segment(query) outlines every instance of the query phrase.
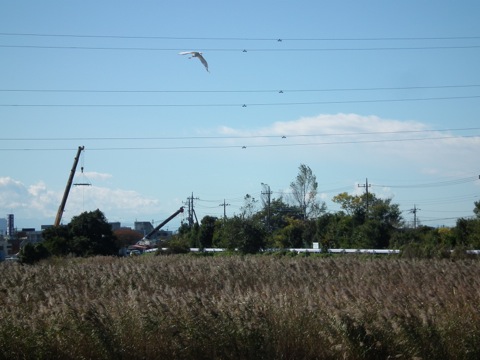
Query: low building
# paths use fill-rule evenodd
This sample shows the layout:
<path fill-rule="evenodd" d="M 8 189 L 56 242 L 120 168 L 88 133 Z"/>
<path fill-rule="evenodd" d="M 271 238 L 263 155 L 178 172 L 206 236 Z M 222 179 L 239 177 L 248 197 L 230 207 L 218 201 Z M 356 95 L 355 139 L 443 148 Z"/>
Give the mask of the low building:
<path fill-rule="evenodd" d="M 121 223 L 119 222 L 109 222 L 110 227 L 111 225 L 112 231 L 115 231 L 121 229 Z"/>
<path fill-rule="evenodd" d="M 21 248 L 27 244 L 28 243 L 35 244 L 40 242 L 43 241 L 42 232 L 43 231 L 37 231 L 33 228 L 24 228 L 16 233 L 16 237 L 19 241 L 19 248 Z"/>
<path fill-rule="evenodd" d="M 152 223 L 147 221 L 135 221 L 134 226 L 134 230 L 140 233 L 144 236 L 151 232 L 154 229 Z"/>
<path fill-rule="evenodd" d="M 0 261 L 4 261 L 7 256 L 11 255 L 11 246 L 7 240 L 7 238 L 1 234 L 0 235 Z"/>

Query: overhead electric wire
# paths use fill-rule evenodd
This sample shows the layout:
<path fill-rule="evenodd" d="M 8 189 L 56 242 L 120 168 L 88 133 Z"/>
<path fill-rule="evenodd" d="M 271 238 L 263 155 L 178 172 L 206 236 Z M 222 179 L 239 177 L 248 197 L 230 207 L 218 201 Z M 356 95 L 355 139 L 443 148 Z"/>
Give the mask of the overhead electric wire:
<path fill-rule="evenodd" d="M 459 179 L 449 180 L 438 182 L 426 183 L 422 184 L 404 185 L 389 185 L 371 184 L 371 186 L 381 187 L 396 188 L 421 188 L 437 186 L 446 186 L 464 184 L 464 183 L 473 182 L 479 180 L 479 176 L 470 176 L 472 177 L 467 177 Z"/>
<path fill-rule="evenodd" d="M 4 138 L 0 137 L 0 141 L 82 141 L 86 140 L 90 141 L 107 140 L 112 141 L 123 140 L 206 140 L 217 139 L 221 140 L 230 139 L 250 139 L 273 138 L 285 138 L 308 137 L 321 137 L 344 136 L 373 135 L 391 135 L 400 134 L 423 133 L 448 132 L 467 131 L 480 130 L 480 127 L 471 127 L 467 128 L 430 129 L 416 130 L 383 131 L 369 132 L 353 132 L 337 133 L 315 134 L 295 134 L 286 136 L 282 134 L 270 135 L 239 135 L 201 136 L 196 136 L 144 137 L 68 137 L 64 138 L 42 137 L 19 138 L 21 137 Z"/>
<path fill-rule="evenodd" d="M 310 89 L 260 89 L 230 90 L 128 90 L 126 89 L 122 90 L 102 89 L 98 90 L 92 89 L 0 89 L 0 92 L 33 92 L 56 93 L 278 93 L 315 92 L 322 92 L 375 91 L 400 90 L 415 90 L 438 89 L 448 89 L 480 87 L 480 84 L 468 84 L 466 85 L 448 85 L 426 86 L 415 86 L 393 87 L 338 88 Z"/>
<path fill-rule="evenodd" d="M 433 211 L 434 210 L 426 209 L 425 206 L 429 206 L 436 205 L 434 206 L 443 205 L 450 205 L 456 203 L 473 203 L 477 198 L 478 200 L 478 196 L 473 196 L 469 195 L 471 196 L 455 197 L 451 197 L 453 198 L 449 200 L 447 199 L 441 198 L 437 200 L 427 200 L 419 202 L 420 201 L 414 201 L 412 202 L 423 207 L 423 210 L 429 211 Z M 432 186 L 435 187 L 439 187 L 437 186 Z"/>
<path fill-rule="evenodd" d="M 261 144 L 227 145 L 209 145 L 187 146 L 165 146 L 157 147 L 153 146 L 137 147 L 112 147 L 94 148 L 90 147 L 88 151 L 110 151 L 127 150 L 131 151 L 136 150 L 177 150 L 200 149 L 231 149 L 235 148 L 245 150 L 248 148 L 261 148 L 284 147 L 314 146 L 333 145 L 342 145 L 366 143 L 400 142 L 421 141 L 427 141 L 465 138 L 480 139 L 480 135 L 473 135 L 469 136 L 445 136 L 441 137 L 419 138 L 371 140 L 340 141 L 309 143 L 275 144 Z M 0 151 L 67 151 L 72 150 L 71 148 L 0 148 Z M 379 186 L 383 186 L 388 187 L 388 185 L 376 185 Z"/>
<path fill-rule="evenodd" d="M 415 98 L 388 99 L 352 100 L 315 101 L 309 102 L 288 102 L 266 103 L 233 103 L 189 104 L 0 104 L 0 107 L 37 107 L 41 108 L 56 107 L 116 107 L 121 108 L 144 107 L 241 107 L 278 106 L 290 106 L 313 105 L 345 104 L 362 103 L 373 103 L 396 102 L 425 101 L 448 100 L 455 100 L 476 99 L 480 98 L 480 95 L 473 95 L 469 96 L 455 96 L 437 97 Z"/>
<path fill-rule="evenodd" d="M 343 186 L 345 187 L 340 187 L 332 189 L 322 190 L 324 189 L 320 189 L 318 190 L 322 193 L 335 193 L 347 191 L 352 189 L 352 186 Z"/>
<path fill-rule="evenodd" d="M 403 203 L 416 203 L 419 205 L 424 206 L 440 204 L 449 204 L 453 202 L 461 202 L 474 199 L 479 197 L 479 195 L 475 193 L 471 194 L 467 194 L 460 196 L 457 195 L 444 197 L 426 198 L 422 199 L 420 204 L 417 197 L 413 199 L 408 199 L 402 198 L 401 201 Z M 438 186 L 433 186 L 436 187 Z"/>
<path fill-rule="evenodd" d="M 424 210 L 427 211 L 429 213 L 464 213 L 467 211 L 463 210 L 433 210 L 427 209 L 429 210 Z M 422 211 L 424 211 L 423 209 Z"/>
<path fill-rule="evenodd" d="M 325 52 L 348 51 L 392 51 L 425 50 L 478 49 L 480 45 L 457 45 L 455 46 L 415 46 L 393 47 L 374 47 L 356 48 L 352 47 L 340 48 L 341 47 L 333 48 L 332 47 L 326 48 L 202 48 L 202 51 L 207 52 L 240 52 L 244 53 L 253 52 Z M 146 47 L 118 47 L 96 46 L 67 46 L 45 45 L 16 45 L 0 44 L 0 48 L 12 48 L 35 49 L 69 50 L 86 50 L 119 51 L 184 51 L 184 48 L 168 48 Z"/>
<path fill-rule="evenodd" d="M 420 221 L 421 223 L 426 222 L 434 222 L 449 220 L 457 220 L 462 218 L 469 219 L 474 217 L 472 216 L 467 216 L 465 217 L 455 217 L 437 218 L 430 218 L 425 220 L 422 218 L 420 218 Z"/>
<path fill-rule="evenodd" d="M 278 37 L 197 37 L 161 36 L 123 35 L 67 34 L 26 33 L 0 32 L 0 36 L 19 36 L 42 37 L 81 38 L 101 38 L 124 39 L 144 39 L 167 40 L 195 40 L 248 41 L 275 41 L 279 42 L 286 41 L 414 41 L 437 40 L 473 40 L 480 39 L 480 36 L 460 36 L 412 37 L 322 37 L 300 38 Z"/>
<path fill-rule="evenodd" d="M 224 201 L 225 200 L 232 203 L 239 202 L 243 202 L 245 199 L 245 195 L 237 196 L 239 195 L 232 195 L 231 197 L 225 198 L 211 199 L 207 200 L 200 196 L 200 198 L 198 199 L 196 199 L 196 201 L 201 202 L 203 201 L 204 202 L 219 203 Z M 253 195 L 257 196 L 261 194 L 259 193 L 252 193 L 249 195 Z"/>

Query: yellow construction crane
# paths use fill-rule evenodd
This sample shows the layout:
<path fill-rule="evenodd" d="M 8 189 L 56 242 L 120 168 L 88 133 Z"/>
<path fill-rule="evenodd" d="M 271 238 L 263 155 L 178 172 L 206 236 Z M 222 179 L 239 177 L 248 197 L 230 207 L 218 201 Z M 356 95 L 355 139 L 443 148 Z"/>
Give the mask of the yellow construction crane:
<path fill-rule="evenodd" d="M 56 218 L 54 224 L 55 227 L 59 226 L 60 224 L 65 207 L 68 196 L 71 188 L 79 159 L 81 153 L 84 149 L 84 146 L 79 146 L 78 149 L 70 174 L 64 193 L 62 200 L 57 212 Z"/>

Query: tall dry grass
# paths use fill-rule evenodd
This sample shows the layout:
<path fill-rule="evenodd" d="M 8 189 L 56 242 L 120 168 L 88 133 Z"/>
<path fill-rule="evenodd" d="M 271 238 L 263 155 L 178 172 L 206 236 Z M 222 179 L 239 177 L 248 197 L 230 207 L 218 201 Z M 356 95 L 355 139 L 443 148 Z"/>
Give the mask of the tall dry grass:
<path fill-rule="evenodd" d="M 199 258 L 187 256 L 170 256 L 166 257 L 105 258 L 58 260 L 31 266 L 0 264 L 0 358 L 5 359 L 336 359 L 384 359 L 388 358 L 457 359 L 480 359 L 480 262 L 471 260 L 451 261 L 434 260 L 368 259 L 353 257 L 326 258 L 220 257 Z"/>

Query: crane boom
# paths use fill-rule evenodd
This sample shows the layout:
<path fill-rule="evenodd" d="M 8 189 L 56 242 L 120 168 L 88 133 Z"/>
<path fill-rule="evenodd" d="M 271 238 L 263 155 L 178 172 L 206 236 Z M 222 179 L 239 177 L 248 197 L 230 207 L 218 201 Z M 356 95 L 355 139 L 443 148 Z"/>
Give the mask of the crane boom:
<path fill-rule="evenodd" d="M 71 188 L 77 165 L 78 163 L 81 152 L 82 151 L 84 150 L 84 146 L 79 146 L 77 152 L 70 174 L 63 196 L 61 203 L 58 209 L 54 225 L 56 227 L 60 225 L 61 220 L 64 210 L 69 193 Z"/>
<path fill-rule="evenodd" d="M 181 213 L 184 211 L 184 207 L 180 207 L 180 209 L 178 210 L 169 217 L 163 221 L 163 222 L 158 225 L 151 231 L 146 235 L 144 236 L 143 240 L 147 240 L 159 230 L 166 224 L 170 221 L 180 213 Z"/>

